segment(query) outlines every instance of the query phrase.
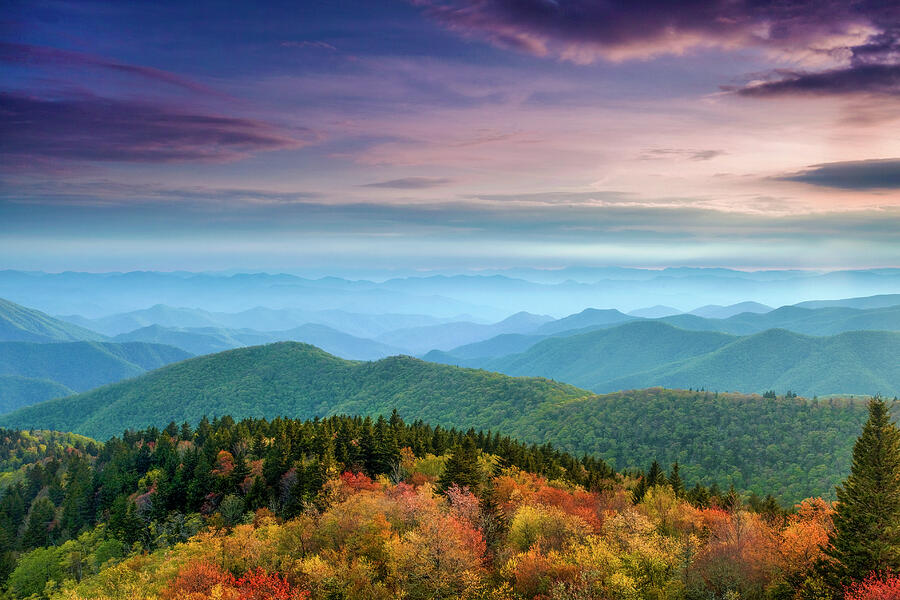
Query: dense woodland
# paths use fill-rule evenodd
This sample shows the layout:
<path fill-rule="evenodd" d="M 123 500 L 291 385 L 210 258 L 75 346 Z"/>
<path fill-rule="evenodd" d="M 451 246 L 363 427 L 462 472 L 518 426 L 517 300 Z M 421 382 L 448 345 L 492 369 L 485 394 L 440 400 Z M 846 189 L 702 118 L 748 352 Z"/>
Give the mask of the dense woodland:
<path fill-rule="evenodd" d="M 171 420 L 195 424 L 212 409 L 239 419 L 289 415 L 305 419 L 336 414 L 387 415 L 393 409 L 443 427 L 498 429 L 528 443 L 552 443 L 562 450 L 601 457 L 618 470 L 645 468 L 655 459 L 664 464 L 681 463 L 689 480 L 772 495 L 789 504 L 815 495 L 833 500 L 835 487 L 849 470 L 852 443 L 867 415 L 864 399 L 807 399 L 779 390 L 775 398 L 701 390 L 669 390 L 657 388 L 598 395 L 564 384 L 540 378 L 513 378 L 491 372 L 429 363 L 408 357 L 395 357 L 369 363 L 342 360 L 307 344 L 281 343 L 229 351 L 176 363 L 140 377 L 69 398 L 53 400 L 0 417 L 0 426 L 72 431 L 100 439 L 150 425 L 163 427 Z"/>
<path fill-rule="evenodd" d="M 4 491 L 0 503 L 4 580 L 13 598 L 295 598 L 470 598 L 575 600 L 583 598 L 684 599 L 840 598 L 868 600 L 897 597 L 900 555 L 900 433 L 890 421 L 886 403 L 873 400 L 865 428 L 854 450 L 853 471 L 838 492 L 839 504 L 811 498 L 785 510 L 774 500 L 690 484 L 675 464 L 666 470 L 654 461 L 646 472 L 616 473 L 601 460 L 574 457 L 549 446 L 525 445 L 491 432 L 460 431 L 403 422 L 398 413 L 386 418 L 334 417 L 316 421 L 205 419 L 195 428 L 185 424 L 127 433 L 101 445 L 84 438 L 42 432 L 0 431 Z"/>

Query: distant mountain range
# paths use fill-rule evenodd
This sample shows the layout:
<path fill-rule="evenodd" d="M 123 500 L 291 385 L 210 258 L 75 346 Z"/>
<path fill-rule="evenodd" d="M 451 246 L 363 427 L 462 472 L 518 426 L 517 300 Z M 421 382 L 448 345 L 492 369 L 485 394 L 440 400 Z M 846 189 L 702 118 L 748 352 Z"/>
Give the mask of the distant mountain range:
<path fill-rule="evenodd" d="M 186 360 L 131 379 L 65 398 L 51 400 L 0 416 L 0 427 L 46 428 L 76 432 L 103 439 L 129 428 L 166 425 L 169 421 L 197 423 L 202 417 L 229 414 L 236 418 L 288 416 L 303 418 L 343 413 L 367 415 L 388 414 L 395 408 L 408 419 L 421 419 L 450 427 L 491 429 L 514 435 L 528 442 L 550 442 L 567 450 L 601 456 L 620 468 L 646 467 L 655 458 L 667 465 L 678 459 L 690 481 L 733 483 L 740 489 L 778 490 L 786 502 L 813 495 L 830 495 L 849 465 L 851 445 L 866 414 L 864 402 L 781 398 L 772 401 L 759 396 L 654 389 L 597 395 L 572 386 L 540 378 L 513 378 L 490 372 L 429 363 L 409 357 L 393 357 L 374 362 L 347 362 L 313 347 L 291 342 L 239 349 Z M 730 336 L 712 332 L 693 332 L 721 344 Z M 669 326 L 657 323 L 630 324 L 651 336 L 651 329 Z"/>
<path fill-rule="evenodd" d="M 528 269 L 449 275 L 423 274 L 374 280 L 327 277 L 313 278 L 287 274 L 252 273 L 234 274 L 141 272 L 120 273 L 38 273 L 0 270 L 0 296 L 51 314 L 82 315 L 91 319 L 143 309 L 150 305 L 201 307 L 210 312 L 240 313 L 258 306 L 312 312 L 331 310 L 376 316 L 389 313 L 426 315 L 453 321 L 496 322 L 517 311 L 562 316 L 578 312 L 585 307 L 616 307 L 630 311 L 653 303 L 688 311 L 702 303 L 723 306 L 749 301 L 777 307 L 804 301 L 897 293 L 900 288 L 900 269 L 878 269 L 828 272 L 784 271 L 745 272 L 726 269 L 602 269 L 580 268 L 544 271 Z M 349 330 L 331 323 L 307 319 L 303 322 L 318 322 L 364 338 L 378 335 Z M 114 332 L 100 331 L 112 335 L 152 324 L 147 322 Z M 255 325 L 218 323 L 228 328 L 259 328 Z M 268 330 L 283 330 L 303 323 L 264 327 Z M 391 330 L 427 324 L 392 326 Z M 212 326 L 180 323 L 180 327 Z"/>
<path fill-rule="evenodd" d="M 547 377 L 599 392 L 657 386 L 761 393 L 768 390 L 790 390 L 807 396 L 833 394 L 882 394 L 892 396 L 900 394 L 900 331 L 853 331 L 826 337 L 812 337 L 780 329 L 771 329 L 748 336 L 736 336 L 720 332 L 681 329 L 661 320 L 633 322 L 579 334 L 545 338 L 536 341 L 532 338 L 498 338 L 459 349 L 459 353 L 430 352 L 424 358 L 431 361 L 486 369 L 516 376 L 523 375 Z M 525 346 L 520 352 L 497 357 L 471 356 L 479 351 L 505 350 Z"/>
<path fill-rule="evenodd" d="M 4 299 L 0 298 L 0 341 L 51 342 L 74 341 L 86 340 L 97 341 L 103 340 L 104 336 L 74 324 L 51 317 L 39 311 L 24 307 Z"/>

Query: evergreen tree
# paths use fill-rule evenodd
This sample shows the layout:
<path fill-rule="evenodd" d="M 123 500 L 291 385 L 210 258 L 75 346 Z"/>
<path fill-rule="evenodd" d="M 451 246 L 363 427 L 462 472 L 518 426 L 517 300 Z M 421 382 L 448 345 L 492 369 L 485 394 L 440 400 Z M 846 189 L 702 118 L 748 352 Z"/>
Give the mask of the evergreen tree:
<path fill-rule="evenodd" d="M 441 477 L 439 483 L 441 489 L 446 490 L 454 483 L 461 487 L 468 486 L 472 492 L 476 493 L 481 480 L 481 475 L 476 447 L 473 439 L 467 436 L 463 440 L 462 444 L 456 447 L 447 461 L 444 472 Z"/>
<path fill-rule="evenodd" d="M 825 565 L 826 576 L 836 590 L 849 582 L 861 580 L 874 571 L 900 571 L 900 430 L 891 422 L 888 407 L 881 398 L 876 397 L 869 402 L 869 417 L 854 447 L 850 476 L 836 489 L 838 501 L 834 518 L 834 530 L 830 536 L 826 553 L 832 560 Z"/>
<path fill-rule="evenodd" d="M 684 484 L 679 472 L 679 465 L 677 461 L 672 466 L 671 472 L 668 478 L 668 481 L 676 497 L 683 497 L 685 493 L 685 489 Z"/>
<path fill-rule="evenodd" d="M 28 518 L 27 526 L 22 539 L 22 548 L 26 550 L 49 545 L 51 542 L 51 532 L 54 528 L 55 512 L 55 508 L 52 502 L 47 498 L 39 498 L 34 503 Z"/>
<path fill-rule="evenodd" d="M 658 485 L 664 485 L 666 482 L 666 478 L 661 467 L 658 462 L 654 460 L 648 473 L 646 484 L 648 488 Z"/>

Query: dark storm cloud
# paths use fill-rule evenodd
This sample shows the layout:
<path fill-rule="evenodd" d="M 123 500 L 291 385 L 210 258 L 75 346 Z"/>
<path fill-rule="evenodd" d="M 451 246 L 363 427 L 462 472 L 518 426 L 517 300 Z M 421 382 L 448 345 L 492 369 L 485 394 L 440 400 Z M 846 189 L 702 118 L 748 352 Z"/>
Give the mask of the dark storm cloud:
<path fill-rule="evenodd" d="M 741 95 L 753 97 L 766 97 L 796 95 L 844 95 L 866 93 L 893 95 L 900 95 L 900 65 L 879 65 L 863 65 L 818 72 L 777 71 L 775 80 L 736 88 L 722 88 L 728 91 L 736 91 Z"/>
<path fill-rule="evenodd" d="M 41 98 L 15 93 L 0 93 L 0 154 L 6 157 L 6 162 L 21 166 L 30 160 L 50 158 L 90 161 L 165 163 L 199 161 L 219 162 L 236 160 L 258 152 L 296 148 L 312 141 L 315 136 L 310 130 L 297 130 L 287 133 L 261 121 L 178 110 L 154 104 L 89 96 L 54 98 Z"/>
<path fill-rule="evenodd" d="M 839 162 L 813 165 L 801 172 L 780 177 L 780 180 L 804 183 L 818 186 L 852 190 L 900 189 L 900 158 L 886 159 Z"/>
<path fill-rule="evenodd" d="M 395 189 L 413 190 L 420 189 L 425 189 L 443 186 L 452 183 L 452 180 L 447 178 L 423 177 L 417 177 L 409 177 L 365 184 L 359 187 Z"/>
<path fill-rule="evenodd" d="M 900 3 L 875 0 L 857 2 L 798 0 L 784 2 L 773 0 L 743 0 L 725 1 L 613 0 L 605 3 L 588 0 L 411 0 L 429 16 L 463 36 L 484 39 L 499 46 L 580 63 L 589 63 L 598 59 L 617 60 L 681 53 L 695 48 L 716 47 L 728 49 L 754 47 L 780 52 L 822 54 L 846 65 L 818 72 L 775 71 L 768 82 L 728 88 L 748 96 L 768 96 L 801 93 L 838 94 L 865 92 L 895 94 L 900 88 Z"/>

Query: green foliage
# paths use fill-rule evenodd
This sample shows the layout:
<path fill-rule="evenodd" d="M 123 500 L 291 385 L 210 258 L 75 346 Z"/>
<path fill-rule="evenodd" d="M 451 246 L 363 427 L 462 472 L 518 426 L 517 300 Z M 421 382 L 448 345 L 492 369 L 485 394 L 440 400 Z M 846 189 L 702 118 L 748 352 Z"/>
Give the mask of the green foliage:
<path fill-rule="evenodd" d="M 473 493 L 477 493 L 481 480 L 481 470 L 478 463 L 477 450 L 473 439 L 466 437 L 462 444 L 454 448 L 450 457 L 446 463 L 445 468 L 440 480 L 440 486 L 444 491 L 454 484 L 462 488 L 468 487 Z"/>
<path fill-rule="evenodd" d="M 486 368 L 511 375 L 544 376 L 599 392 L 655 386 L 763 393 L 775 389 L 793 391 L 807 396 L 844 393 L 861 394 L 900 394 L 900 363 L 894 358 L 900 354 L 900 331 L 854 331 L 830 337 L 816 338 L 780 329 L 773 329 L 743 337 L 735 337 L 724 333 L 680 329 L 659 321 L 639 321 L 608 329 L 544 340 L 522 353 L 493 359 L 463 361 L 467 365 Z"/>
<path fill-rule="evenodd" d="M 87 340 L 92 341 L 100 341 L 106 338 L 100 334 L 89 330 L 54 318 L 42 312 L 19 305 L 4 299 L 0 298 L 0 341 L 54 342 Z"/>
<path fill-rule="evenodd" d="M 0 342 L 0 374 L 13 375 L 50 380 L 77 391 L 83 391 L 105 384 L 136 376 L 167 364 L 189 358 L 189 354 L 175 347 L 139 342 L 117 343 L 95 342 L 41 343 L 21 342 Z"/>
<path fill-rule="evenodd" d="M 76 393 L 71 389 L 50 379 L 31 378 L 14 375 L 0 375 L 0 414 L 7 413 L 19 408 L 47 400 L 66 396 Z"/>
<path fill-rule="evenodd" d="M 53 400 L 0 417 L 0 423 L 21 427 L 41 426 L 104 437 L 149 424 L 162 426 L 170 420 L 196 423 L 211 409 L 243 418 L 289 414 L 304 418 L 343 413 L 373 415 L 389 413 L 393 408 L 440 425 L 497 429 L 530 443 L 550 442 L 567 451 L 594 455 L 615 463 L 619 469 L 646 468 L 654 459 L 668 465 L 678 460 L 685 485 L 717 482 L 760 494 L 773 493 L 784 502 L 818 495 L 829 496 L 849 468 L 852 440 L 866 418 L 865 404 L 859 400 L 787 398 L 766 399 L 756 396 L 656 389 L 621 392 L 599 396 L 564 384 L 537 378 L 512 378 L 495 373 L 427 363 L 408 357 L 395 357 L 371 363 L 346 362 L 307 345 L 282 343 L 230 351 L 177 363 L 138 378 L 61 400 Z"/>
<path fill-rule="evenodd" d="M 835 562 L 827 568 L 835 575 L 835 587 L 839 589 L 853 581 L 860 581 L 873 572 L 900 572 L 900 430 L 890 421 L 889 408 L 883 400 L 876 398 L 869 403 L 869 417 L 853 449 L 853 460 L 850 475 L 837 490 L 838 502 L 834 519 L 835 529 L 829 539 L 830 545 L 826 552 Z"/>

